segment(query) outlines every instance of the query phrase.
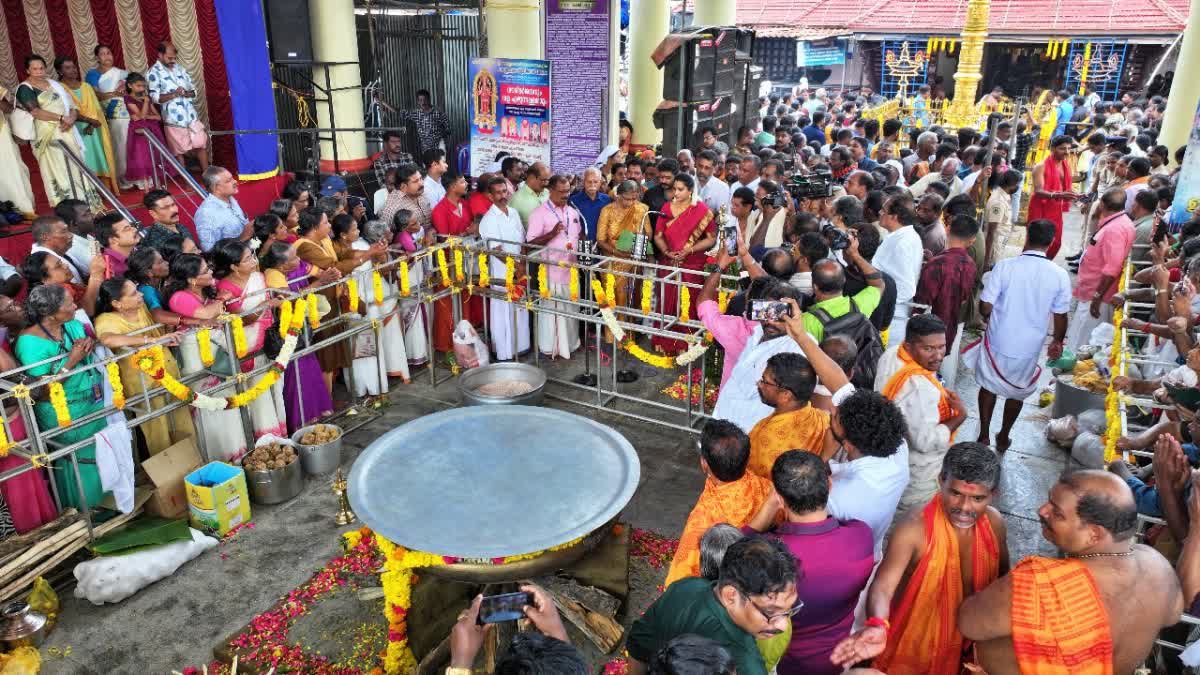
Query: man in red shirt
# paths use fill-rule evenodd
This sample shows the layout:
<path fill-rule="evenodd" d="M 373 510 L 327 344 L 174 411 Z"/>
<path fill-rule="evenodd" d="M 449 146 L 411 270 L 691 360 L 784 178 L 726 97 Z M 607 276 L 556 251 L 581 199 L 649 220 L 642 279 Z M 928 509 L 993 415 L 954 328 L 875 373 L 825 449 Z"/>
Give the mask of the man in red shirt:
<path fill-rule="evenodd" d="M 477 228 L 482 217 L 490 208 L 492 204 L 487 193 L 486 187 L 497 174 L 491 173 L 484 173 L 478 177 L 476 182 L 477 188 L 471 193 L 467 199 L 467 204 L 471 212 L 473 223 Z"/>
<path fill-rule="evenodd" d="M 439 235 L 455 237 L 473 237 L 478 235 L 478 222 L 473 219 L 473 211 L 467 197 L 467 181 L 465 177 L 451 170 L 442 176 L 442 184 L 446 191 L 445 197 L 432 209 L 431 222 Z M 453 350 L 452 334 L 455 326 L 452 297 L 448 296 L 435 302 L 434 309 L 433 343 L 435 351 L 448 352 Z M 482 298 L 464 290 L 460 293 L 462 316 L 476 326 L 483 325 Z M 464 253 L 463 268 L 465 278 L 463 282 L 453 281 L 459 285 L 468 284 L 476 266 L 473 257 Z M 456 267 L 451 260 L 451 274 L 455 274 Z"/>
<path fill-rule="evenodd" d="M 947 353 L 941 369 L 949 387 L 953 385 L 959 360 L 959 350 L 954 341 L 960 330 L 960 320 L 963 304 L 971 299 L 975 284 L 976 266 L 968 250 L 979 234 L 980 226 L 975 218 L 965 215 L 959 215 L 952 220 L 949 227 L 946 248 L 929 259 L 923 266 L 918 282 L 914 303 L 931 306 L 930 312 L 945 322 Z"/>

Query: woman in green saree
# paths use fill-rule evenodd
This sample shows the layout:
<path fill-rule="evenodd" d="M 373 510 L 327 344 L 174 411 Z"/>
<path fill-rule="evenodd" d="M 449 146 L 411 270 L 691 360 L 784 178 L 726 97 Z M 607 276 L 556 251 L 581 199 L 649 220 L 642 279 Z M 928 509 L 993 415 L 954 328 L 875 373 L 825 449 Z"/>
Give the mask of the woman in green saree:
<path fill-rule="evenodd" d="M 71 57 L 60 56 L 55 59 L 55 69 L 59 76 L 60 82 L 71 96 L 77 115 L 76 128 L 83 142 L 85 164 L 96 175 L 108 179 L 112 191 L 116 194 L 120 194 L 114 168 L 116 164 L 108 124 L 94 89 L 82 79 L 78 64 Z"/>
<path fill-rule="evenodd" d="M 43 377 L 92 363 L 95 340 L 86 333 L 83 324 L 74 319 L 77 304 L 61 286 L 47 284 L 37 286 L 30 291 L 25 306 L 29 327 L 22 331 L 15 344 L 15 355 L 22 365 L 36 364 L 57 357 L 63 357 L 33 367 L 27 372 L 34 377 Z M 77 420 L 104 408 L 103 374 L 98 368 L 72 374 L 62 381 L 71 418 Z M 104 495 L 96 463 L 95 445 L 91 444 L 76 452 L 87 506 L 95 507 Z M 54 461 L 53 473 L 62 507 L 80 507 L 82 502 L 76 488 L 76 482 L 70 459 Z M 94 436 L 108 426 L 104 417 L 78 426 L 52 439 L 57 443 L 68 445 Z M 57 415 L 47 396 L 35 404 L 35 413 L 40 431 L 59 427 Z"/>
<path fill-rule="evenodd" d="M 17 102 L 34 117 L 35 135 L 32 144 L 50 205 L 54 206 L 64 199 L 75 198 L 84 200 L 97 211 L 101 206 L 100 197 L 92 185 L 87 182 L 79 168 L 68 160 L 63 149 L 56 141 L 63 141 L 81 160 L 83 156 L 83 142 L 74 127 L 78 117 L 71 96 L 61 84 L 48 78 L 45 59 L 32 53 L 24 60 L 28 76 L 16 89 Z"/>

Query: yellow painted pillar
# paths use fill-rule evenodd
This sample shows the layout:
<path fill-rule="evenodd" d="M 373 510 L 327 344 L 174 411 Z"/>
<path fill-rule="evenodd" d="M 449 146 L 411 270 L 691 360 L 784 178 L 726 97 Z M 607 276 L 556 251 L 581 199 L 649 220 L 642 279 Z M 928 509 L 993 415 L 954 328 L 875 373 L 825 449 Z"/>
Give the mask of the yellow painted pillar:
<path fill-rule="evenodd" d="M 540 0 L 487 0 L 484 6 L 488 58 L 542 59 L 544 54 L 542 39 L 543 28 L 542 21 L 542 9 Z"/>
<path fill-rule="evenodd" d="M 1200 98 L 1200 0 L 1191 0 L 1190 13 L 1180 46 L 1175 75 L 1169 95 L 1158 142 L 1168 148 L 1173 161 L 1174 151 L 1187 144 Z"/>
<path fill-rule="evenodd" d="M 669 33 L 670 19 L 670 4 L 664 0 L 631 0 L 629 24 L 629 61 L 630 65 L 629 84 L 628 118 L 634 129 L 634 144 L 654 145 L 662 140 L 662 131 L 654 128 L 653 111 L 662 100 L 663 72 L 659 70 L 651 59 L 651 54 Z"/>
<path fill-rule="evenodd" d="M 958 67 L 954 76 L 955 84 L 955 93 L 947 114 L 947 121 L 954 126 L 974 126 L 975 122 L 976 99 L 979 83 L 982 78 L 981 71 L 984 48 L 988 34 L 990 15 L 990 0 L 968 0 L 967 15 L 961 35 L 962 41 L 960 46 Z"/>
<path fill-rule="evenodd" d="M 736 24 L 736 0 L 696 0 L 693 18 L 693 25 L 700 26 L 732 26 Z"/>
<path fill-rule="evenodd" d="M 318 125 L 322 128 L 361 128 L 364 122 L 357 36 L 353 0 L 309 0 L 314 56 L 314 61 L 348 63 L 344 65 L 313 67 L 312 78 L 318 87 L 325 88 L 328 69 L 328 83 L 331 93 L 316 91 L 317 99 L 332 98 L 333 115 L 331 120 L 329 105 L 321 99 L 315 103 Z M 368 168 L 371 164 L 366 147 L 365 132 L 336 132 L 333 141 L 322 140 L 320 170 L 324 172 L 343 171 L 357 171 Z M 334 162 L 334 143 L 336 143 L 337 163 Z"/>

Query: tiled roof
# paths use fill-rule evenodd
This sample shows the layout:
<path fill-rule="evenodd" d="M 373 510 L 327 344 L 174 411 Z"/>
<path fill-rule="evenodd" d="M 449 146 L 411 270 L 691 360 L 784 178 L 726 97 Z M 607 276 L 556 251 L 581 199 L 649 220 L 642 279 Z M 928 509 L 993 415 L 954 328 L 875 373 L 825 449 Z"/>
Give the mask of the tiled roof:
<path fill-rule="evenodd" d="M 737 24 L 759 28 L 761 35 L 785 35 L 802 37 L 805 32 L 922 33 L 945 35 L 960 32 L 965 19 L 967 0 L 798 0 L 791 2 L 776 0 L 738 0 Z M 1045 36 L 1176 33 L 1184 29 L 1189 9 L 1189 0 L 992 0 L 989 33 L 999 35 L 1041 35 Z"/>

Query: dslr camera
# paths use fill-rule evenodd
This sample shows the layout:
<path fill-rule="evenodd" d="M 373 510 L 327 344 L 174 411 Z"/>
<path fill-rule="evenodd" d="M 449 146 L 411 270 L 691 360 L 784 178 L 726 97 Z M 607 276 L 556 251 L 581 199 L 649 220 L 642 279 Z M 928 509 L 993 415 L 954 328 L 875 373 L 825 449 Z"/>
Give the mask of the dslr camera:
<path fill-rule="evenodd" d="M 845 231 L 827 222 L 821 227 L 821 234 L 825 239 L 831 251 L 845 250 L 850 246 L 851 240 L 851 236 Z"/>
<path fill-rule="evenodd" d="M 823 170 L 804 175 L 794 175 L 789 182 L 785 184 L 785 189 L 795 198 L 799 200 L 824 199 L 832 197 L 833 182 L 832 173 L 827 170 Z"/>

